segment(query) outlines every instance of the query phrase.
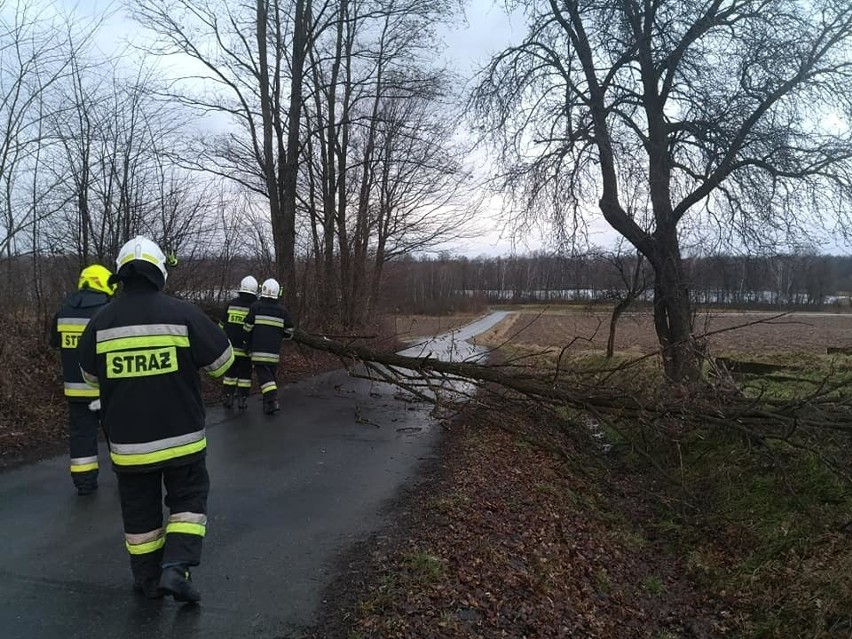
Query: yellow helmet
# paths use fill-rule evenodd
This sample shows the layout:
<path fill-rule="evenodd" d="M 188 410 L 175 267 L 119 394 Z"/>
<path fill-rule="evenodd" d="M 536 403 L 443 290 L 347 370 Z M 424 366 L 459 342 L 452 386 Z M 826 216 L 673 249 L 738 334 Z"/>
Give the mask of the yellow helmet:
<path fill-rule="evenodd" d="M 81 271 L 78 283 L 78 290 L 88 289 L 104 293 L 111 296 L 116 292 L 117 284 L 110 284 L 109 280 L 112 274 L 107 268 L 99 264 L 94 264 L 85 268 Z"/>

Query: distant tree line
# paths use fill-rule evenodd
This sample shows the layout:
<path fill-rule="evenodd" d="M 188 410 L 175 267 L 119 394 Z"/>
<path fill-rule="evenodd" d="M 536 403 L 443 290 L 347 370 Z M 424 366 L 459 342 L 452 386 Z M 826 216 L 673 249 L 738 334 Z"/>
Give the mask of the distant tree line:
<path fill-rule="evenodd" d="M 521 256 L 468 258 L 443 255 L 435 258 L 403 259 L 393 264 L 388 281 L 388 303 L 408 312 L 441 312 L 471 308 L 477 304 L 508 302 L 578 302 L 615 304 L 624 297 L 631 285 L 632 274 L 636 267 L 636 256 L 602 252 L 594 252 L 571 257 L 542 253 Z M 846 307 L 852 292 L 852 257 L 809 254 L 794 255 L 744 256 L 722 255 L 685 258 L 684 264 L 695 304 L 776 309 Z M 648 303 L 652 300 L 653 272 L 646 263 L 641 263 L 637 302 Z"/>

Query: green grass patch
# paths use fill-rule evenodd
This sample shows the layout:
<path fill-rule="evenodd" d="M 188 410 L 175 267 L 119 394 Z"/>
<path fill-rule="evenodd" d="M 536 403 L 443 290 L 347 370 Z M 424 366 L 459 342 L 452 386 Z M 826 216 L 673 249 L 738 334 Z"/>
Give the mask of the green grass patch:
<path fill-rule="evenodd" d="M 445 562 L 440 558 L 425 551 L 418 550 L 416 551 L 411 551 L 403 555 L 402 559 L 402 563 L 407 573 L 407 577 L 415 584 L 420 587 L 426 586 L 434 583 L 443 577 L 446 569 Z"/>
<path fill-rule="evenodd" d="M 716 591 L 735 592 L 751 607 L 748 621 L 743 622 L 742 636 L 775 638 L 852 636 L 852 624 L 847 635 L 835 633 L 848 616 L 852 599 L 852 545 L 842 532 L 852 523 L 852 493 L 846 481 L 828 469 L 816 453 L 795 449 L 779 441 L 760 446 L 724 429 L 713 431 L 695 429 L 681 439 L 677 469 L 672 465 L 671 472 L 680 471 L 686 498 L 699 508 L 698 512 L 665 507 L 648 527 L 681 547 L 689 574 Z M 663 440 L 659 440 L 658 458 L 673 462 L 675 457 L 663 447 Z M 639 458 L 631 462 L 637 470 L 646 471 Z M 654 594 L 654 585 L 649 582 L 642 587 Z"/>
<path fill-rule="evenodd" d="M 665 587 L 660 577 L 655 575 L 646 576 L 642 581 L 642 587 L 648 592 L 653 595 L 658 596 L 662 595 L 665 591 Z"/>

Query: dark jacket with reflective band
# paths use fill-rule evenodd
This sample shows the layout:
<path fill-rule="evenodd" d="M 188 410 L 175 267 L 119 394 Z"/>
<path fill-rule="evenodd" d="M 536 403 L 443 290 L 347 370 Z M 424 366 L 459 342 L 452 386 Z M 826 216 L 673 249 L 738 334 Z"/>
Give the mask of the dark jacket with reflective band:
<path fill-rule="evenodd" d="M 98 389 L 84 383 L 76 350 L 79 338 L 91 318 L 109 302 L 109 296 L 104 293 L 84 289 L 68 294 L 59 311 L 55 314 L 51 334 L 51 346 L 60 349 L 64 384 L 64 393 L 69 401 L 82 402 L 90 402 L 99 397 Z"/>
<path fill-rule="evenodd" d="M 249 312 L 251 305 L 258 300 L 254 295 L 247 293 L 240 293 L 237 297 L 231 300 L 228 305 L 220 325 L 224 330 L 233 347 L 235 356 L 247 356 L 244 346 L 247 335 L 244 329 L 244 322 Z"/>
<path fill-rule="evenodd" d="M 285 334 L 289 337 L 292 332 L 293 323 L 287 311 L 277 301 L 262 297 L 250 307 L 249 313 L 245 320 L 244 329 L 248 335 L 246 342 L 246 347 L 250 353 L 252 362 L 261 363 L 278 363 L 281 344 Z"/>
<path fill-rule="evenodd" d="M 213 377 L 220 377 L 233 361 L 232 348 L 223 331 L 196 306 L 152 289 L 127 291 L 91 320 L 80 339 L 78 354 L 83 375 L 87 382 L 99 385 L 103 422 L 110 444 L 110 456 L 118 472 L 142 472 L 161 467 L 185 464 L 204 454 L 206 443 L 202 397 L 198 369 L 203 369 Z"/>

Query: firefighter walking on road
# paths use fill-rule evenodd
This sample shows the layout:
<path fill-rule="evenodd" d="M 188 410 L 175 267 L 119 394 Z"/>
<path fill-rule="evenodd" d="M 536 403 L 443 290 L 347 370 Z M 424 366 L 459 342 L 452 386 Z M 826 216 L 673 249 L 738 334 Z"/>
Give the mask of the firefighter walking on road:
<path fill-rule="evenodd" d="M 263 400 L 263 413 L 272 414 L 280 410 L 276 378 L 282 340 L 293 338 L 293 324 L 289 314 L 279 302 L 281 291 L 279 283 L 271 278 L 264 281 L 261 287 L 259 300 L 252 305 L 244 323 L 244 330 L 247 334 L 246 347 L 250 354 L 251 361 L 257 374 Z"/>
<path fill-rule="evenodd" d="M 93 264 L 83 269 L 79 277 L 77 290 L 67 296 L 54 318 L 51 334 L 51 346 L 60 349 L 64 384 L 64 393 L 67 399 L 69 416 L 68 422 L 69 428 L 70 470 L 73 483 L 79 495 L 90 495 L 98 488 L 98 432 L 99 428 L 98 409 L 98 390 L 85 383 L 82 377 L 76 350 L 79 338 L 91 318 L 108 303 L 115 290 L 115 286 L 108 283 L 112 273 L 103 265 Z"/>
<path fill-rule="evenodd" d="M 177 601 L 197 603 L 201 596 L 191 581 L 189 569 L 200 564 L 202 541 L 206 533 L 209 481 L 205 461 L 206 440 L 199 368 L 213 377 L 222 376 L 234 360 L 231 346 L 223 331 L 196 306 L 162 293 L 167 276 L 165 255 L 156 243 L 139 236 L 124 245 L 118 254 L 115 280 L 122 284 L 122 294 L 87 324 L 77 351 L 85 381 L 99 387 L 103 421 L 118 482 L 126 544 L 134 580 L 134 589 L 151 598 L 169 594 Z M 163 485 L 169 516 L 163 528 Z"/>
<path fill-rule="evenodd" d="M 228 305 L 220 325 L 224 330 L 232 345 L 235 357 L 234 362 L 224 376 L 223 381 L 224 391 L 223 404 L 225 408 L 232 408 L 236 395 L 239 409 L 246 409 L 252 381 L 252 371 L 250 358 L 243 346 L 245 339 L 244 323 L 252 304 L 257 301 L 258 287 L 257 279 L 249 275 L 241 280 L 237 297 L 231 300 Z"/>

